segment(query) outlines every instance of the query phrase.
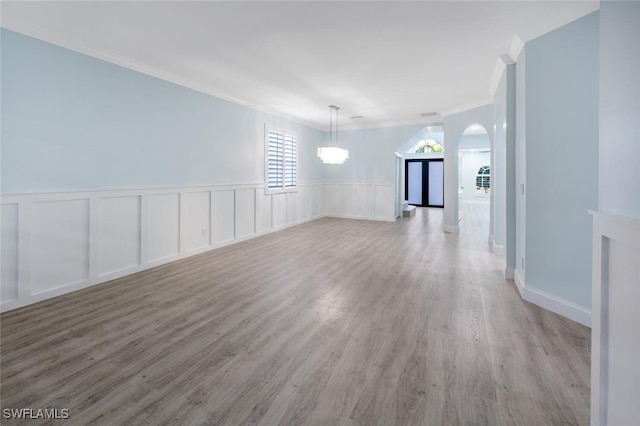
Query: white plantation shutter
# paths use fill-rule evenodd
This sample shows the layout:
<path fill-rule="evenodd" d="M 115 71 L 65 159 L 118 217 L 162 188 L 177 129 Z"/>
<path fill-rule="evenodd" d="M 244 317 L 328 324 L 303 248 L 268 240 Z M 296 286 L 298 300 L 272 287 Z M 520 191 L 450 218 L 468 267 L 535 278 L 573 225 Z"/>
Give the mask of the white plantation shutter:
<path fill-rule="evenodd" d="M 288 188 L 296 188 L 297 168 L 297 161 L 296 140 L 295 136 L 291 135 L 285 135 L 284 144 L 284 186 Z"/>
<path fill-rule="evenodd" d="M 280 188 L 283 186 L 284 180 L 283 176 L 284 172 L 284 134 L 269 130 L 267 139 L 268 155 L 268 185 L 269 189 Z"/>
<path fill-rule="evenodd" d="M 274 191 L 278 190 L 295 189 L 297 184 L 297 140 L 296 136 L 277 130 L 268 128 L 266 132 L 266 166 L 268 190 Z"/>

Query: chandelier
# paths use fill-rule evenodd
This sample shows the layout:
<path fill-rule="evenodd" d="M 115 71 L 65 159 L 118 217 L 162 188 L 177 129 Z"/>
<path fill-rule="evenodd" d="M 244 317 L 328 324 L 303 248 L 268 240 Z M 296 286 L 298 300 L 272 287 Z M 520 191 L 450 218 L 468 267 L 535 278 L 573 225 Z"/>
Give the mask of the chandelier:
<path fill-rule="evenodd" d="M 326 164 L 343 164 L 349 157 L 349 150 L 337 147 L 338 137 L 338 113 L 339 107 L 330 104 L 330 132 L 329 137 L 331 146 L 323 147 L 319 147 L 317 150 L 318 157 Z M 333 130 L 333 117 L 335 113 L 335 133 Z"/>

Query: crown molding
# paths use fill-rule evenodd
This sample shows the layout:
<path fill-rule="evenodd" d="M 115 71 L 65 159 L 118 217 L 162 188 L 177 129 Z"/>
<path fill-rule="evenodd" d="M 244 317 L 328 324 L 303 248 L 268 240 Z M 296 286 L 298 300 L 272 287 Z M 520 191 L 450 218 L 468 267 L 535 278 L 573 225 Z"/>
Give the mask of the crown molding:
<path fill-rule="evenodd" d="M 515 64 L 517 61 L 521 52 L 524 47 L 524 42 L 515 34 L 510 45 L 509 52 L 498 57 L 488 89 L 488 93 L 493 97 L 502 76 L 507 65 Z"/>
<path fill-rule="evenodd" d="M 424 117 L 420 119 L 396 121 L 379 123 L 368 123 L 370 124 L 363 123 L 359 125 L 340 125 L 340 131 L 361 130 L 383 128 L 400 127 L 418 125 L 430 126 L 437 125 L 442 125 L 443 119 L 441 115 L 436 116 Z"/>
<path fill-rule="evenodd" d="M 496 62 L 490 83 L 488 88 L 488 92 L 492 97 L 494 96 L 505 69 L 506 69 L 506 65 L 502 58 L 499 57 Z"/>
<path fill-rule="evenodd" d="M 324 127 L 277 110 L 245 101 L 202 85 L 190 80 L 165 71 L 150 65 L 110 51 L 96 47 L 87 43 L 13 17 L 5 14 L 2 18 L 1 27 L 39 40 L 60 47 L 110 63 L 196 91 L 261 112 L 279 117 L 321 131 L 326 131 Z"/>
<path fill-rule="evenodd" d="M 516 64 L 517 62 L 525 44 L 517 35 L 514 35 L 513 39 L 511 43 L 509 51 L 509 55 Z"/>
<path fill-rule="evenodd" d="M 205 94 L 267 114 L 276 116 L 307 127 L 324 132 L 327 132 L 326 126 L 301 119 L 269 107 L 248 102 L 199 84 L 193 81 L 133 59 L 89 44 L 79 40 L 51 30 L 32 24 L 4 13 L 2 17 L 1 27 L 42 41 L 63 48 L 101 60 Z M 504 63 L 499 58 L 494 71 L 495 86 L 489 97 L 450 108 L 443 111 L 438 115 L 407 120 L 379 123 L 364 123 L 353 125 L 342 123 L 341 130 L 354 130 L 374 128 L 384 128 L 417 125 L 435 125 L 443 123 L 443 117 L 494 103 L 493 94 L 504 69 Z M 516 44 L 512 43 L 512 48 L 509 52 L 514 51 Z M 498 71 L 500 63 L 502 67 Z"/>
<path fill-rule="evenodd" d="M 473 109 L 491 104 L 495 101 L 493 96 L 489 96 L 479 100 L 464 104 L 444 110 L 441 114 L 444 118 L 445 117 L 455 114 Z"/>

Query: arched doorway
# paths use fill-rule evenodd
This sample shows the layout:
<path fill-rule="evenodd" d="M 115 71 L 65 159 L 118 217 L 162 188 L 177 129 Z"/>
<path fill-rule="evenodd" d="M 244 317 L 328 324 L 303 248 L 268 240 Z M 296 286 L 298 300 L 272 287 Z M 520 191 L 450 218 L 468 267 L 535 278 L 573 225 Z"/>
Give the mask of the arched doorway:
<path fill-rule="evenodd" d="M 458 139 L 458 212 L 459 219 L 469 219 L 463 224 L 470 230 L 490 234 L 492 179 L 491 143 L 488 132 L 481 124 L 473 123 L 466 127 Z"/>

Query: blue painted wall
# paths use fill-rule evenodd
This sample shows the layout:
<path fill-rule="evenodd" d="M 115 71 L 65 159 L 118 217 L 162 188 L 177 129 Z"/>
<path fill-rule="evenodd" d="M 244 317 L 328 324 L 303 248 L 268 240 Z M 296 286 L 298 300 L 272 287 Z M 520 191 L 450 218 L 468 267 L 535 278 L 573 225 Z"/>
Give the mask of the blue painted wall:
<path fill-rule="evenodd" d="M 591 308 L 591 217 L 586 210 L 598 208 L 598 160 L 599 16 L 595 12 L 536 39 L 526 44 L 526 255 L 525 274 L 526 286 L 541 290 L 587 308 Z"/>
<path fill-rule="evenodd" d="M 264 123 L 291 129 L 299 134 L 299 178 L 301 182 L 323 180 L 323 167 L 316 157 L 316 147 L 325 143 L 326 133 L 189 89 L 10 31 L 1 29 L 2 51 L 2 145 L 1 149 L 2 193 L 38 192 L 222 184 L 264 183 Z"/>
<path fill-rule="evenodd" d="M 339 131 L 338 145 L 349 150 L 350 157 L 344 165 L 330 165 L 325 168 L 325 179 L 329 182 L 393 182 L 395 170 L 395 153 L 398 148 L 406 143 L 419 132 L 427 126 L 423 124 Z"/>

